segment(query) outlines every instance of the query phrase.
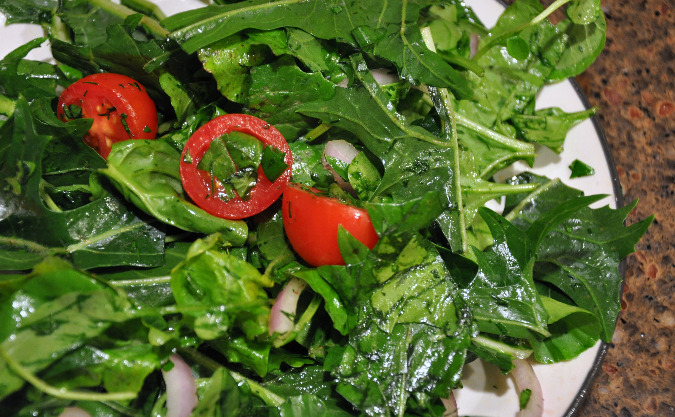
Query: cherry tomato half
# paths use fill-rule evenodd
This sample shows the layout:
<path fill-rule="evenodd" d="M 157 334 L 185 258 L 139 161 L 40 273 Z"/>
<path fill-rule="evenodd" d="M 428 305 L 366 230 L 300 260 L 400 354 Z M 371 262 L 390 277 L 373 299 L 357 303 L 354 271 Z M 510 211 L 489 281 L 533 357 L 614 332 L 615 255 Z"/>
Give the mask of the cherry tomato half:
<path fill-rule="evenodd" d="M 379 240 L 366 210 L 343 203 L 337 199 L 319 195 L 294 184 L 289 184 L 284 193 L 282 203 L 282 211 L 284 227 L 288 238 L 295 251 L 308 263 L 314 266 L 327 265 L 342 265 L 344 261 L 340 253 L 338 243 L 338 226 L 341 225 L 357 239 L 362 243 L 372 249 Z"/>
<path fill-rule="evenodd" d="M 57 115 L 62 121 L 67 121 L 77 118 L 93 118 L 93 125 L 83 139 L 86 143 L 98 152 L 103 158 L 107 159 L 113 143 L 130 139 L 154 139 L 157 132 L 158 119 L 154 101 L 150 98 L 143 86 L 133 79 L 124 75 L 111 73 L 97 73 L 85 77 L 77 81 L 64 90 L 59 99 L 57 110 Z"/>
<path fill-rule="evenodd" d="M 184 189 L 197 206 L 218 217 L 229 219 L 243 219 L 259 213 L 266 209 L 280 197 L 286 187 L 291 174 L 292 166 L 292 156 L 289 146 L 282 134 L 274 127 L 268 123 L 256 117 L 244 114 L 228 114 L 217 117 L 208 122 L 195 131 L 186 144 L 183 150 L 180 163 L 180 174 Z M 238 195 L 231 199 L 225 201 L 218 197 L 219 193 L 217 188 L 214 193 L 211 186 L 219 187 L 219 182 L 213 181 L 209 172 L 197 168 L 198 164 L 214 139 L 233 131 L 241 132 L 255 137 L 266 145 L 271 145 L 284 153 L 284 161 L 288 168 L 271 183 L 265 175 L 261 166 L 257 169 L 258 177 L 256 185 L 250 190 L 248 197 L 245 201 Z"/>

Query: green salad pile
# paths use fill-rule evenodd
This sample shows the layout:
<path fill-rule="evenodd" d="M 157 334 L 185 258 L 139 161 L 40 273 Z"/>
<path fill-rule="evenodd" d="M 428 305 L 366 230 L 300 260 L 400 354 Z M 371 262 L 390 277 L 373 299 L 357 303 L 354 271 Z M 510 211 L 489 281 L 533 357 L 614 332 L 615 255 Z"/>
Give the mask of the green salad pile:
<path fill-rule="evenodd" d="M 588 196 L 556 179 L 525 173 L 500 184 L 492 176 L 518 160 L 533 163 L 538 146 L 561 152 L 567 131 L 596 110 L 568 113 L 556 108 L 535 109 L 535 97 L 544 85 L 577 75 L 592 63 L 605 45 L 605 21 L 598 0 L 558 0 L 548 9 L 536 0 L 516 0 L 489 30 L 462 1 L 406 0 L 225 0 L 166 18 L 154 4 L 140 0 L 2 0 L 0 7 L 8 22 L 41 24 L 46 34 L 14 50 L 0 61 L 0 277 L 0 409 L 5 416 L 56 416 L 73 405 L 95 416 L 165 416 L 171 399 L 163 376 L 180 356 L 195 376 L 198 400 L 192 416 L 440 416 L 448 412 L 442 402 L 460 383 L 464 364 L 479 357 L 510 373 L 515 358 L 529 357 L 540 364 L 571 360 L 600 340 L 610 341 L 620 306 L 620 264 L 647 230 L 651 218 L 625 228 L 624 220 L 636 202 L 617 209 L 588 207 L 605 196 Z M 256 216 L 237 220 L 218 218 L 196 207 L 183 189 L 179 167 L 183 148 L 195 130 L 218 115 L 250 113 L 280 130 L 293 155 L 291 182 L 329 193 L 367 210 L 379 239 L 371 250 L 341 228 L 337 242 L 346 265 L 310 266 L 298 256 L 286 239 L 279 201 Z M 117 142 L 106 161 L 81 140 L 93 122 L 85 117 L 65 123 L 56 116 L 56 102 L 64 88 L 86 75 L 101 72 L 125 74 L 145 85 L 160 114 L 157 139 Z M 306 286 L 290 314 L 293 328 L 282 333 L 268 331 L 275 298 L 289 282 Z M 361 155 L 346 165 L 322 155 L 327 142 L 348 141 Z M 28 53 L 48 41 L 55 62 L 26 60 Z M 566 16 L 554 26 L 546 17 L 561 7 Z M 500 214 L 484 206 L 495 198 L 504 204 Z M 336 185 L 335 173 L 351 186 L 351 195 Z"/>

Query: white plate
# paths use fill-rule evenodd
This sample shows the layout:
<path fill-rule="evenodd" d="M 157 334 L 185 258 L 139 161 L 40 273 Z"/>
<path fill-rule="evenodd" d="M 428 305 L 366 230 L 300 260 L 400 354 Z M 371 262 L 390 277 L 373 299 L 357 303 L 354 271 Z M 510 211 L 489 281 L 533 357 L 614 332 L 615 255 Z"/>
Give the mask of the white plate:
<path fill-rule="evenodd" d="M 596 203 L 596 207 L 608 204 L 615 208 L 621 200 L 615 168 L 605 140 L 595 119 L 589 119 L 574 127 L 569 133 L 562 153 L 558 155 L 545 148 L 538 148 L 539 155 L 532 169 L 523 164 L 517 164 L 501 173 L 503 179 L 526 169 L 550 177 L 558 177 L 570 186 L 583 190 L 587 194 L 607 194 L 608 197 Z M 574 360 L 552 365 L 533 365 L 541 383 L 544 396 L 544 417 L 556 417 L 572 415 L 590 387 L 590 383 L 604 356 L 605 344 L 599 343 Z M 516 415 L 518 411 L 518 397 L 512 379 L 503 375 L 494 367 L 477 361 L 466 366 L 463 382 L 464 387 L 455 393 L 460 415 L 507 417 Z M 588 105 L 577 85 L 568 80 L 545 88 L 537 98 L 537 108 L 558 107 L 569 112 L 586 110 Z M 42 36 L 41 28 L 34 25 L 18 25 L 4 26 L 5 18 L 0 13 L 0 38 L 4 39 L 0 47 L 0 56 L 4 56 L 10 51 L 31 39 Z M 505 7 L 496 0 L 466 0 L 487 27 L 492 27 Z M 167 15 L 191 8 L 203 6 L 203 2 L 196 0 L 154 0 Z M 569 166 L 576 158 L 595 168 L 595 175 L 573 179 L 569 178 L 570 173 Z M 48 46 L 31 51 L 27 58 L 45 60 L 50 58 Z"/>

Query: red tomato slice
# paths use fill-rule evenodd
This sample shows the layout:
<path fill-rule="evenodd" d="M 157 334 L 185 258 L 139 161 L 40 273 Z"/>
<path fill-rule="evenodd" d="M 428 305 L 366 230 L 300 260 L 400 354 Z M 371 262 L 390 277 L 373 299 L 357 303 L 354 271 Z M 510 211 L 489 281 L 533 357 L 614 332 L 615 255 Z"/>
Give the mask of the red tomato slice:
<path fill-rule="evenodd" d="M 244 114 L 226 114 L 218 117 L 208 122 L 195 131 L 186 144 L 181 157 L 180 168 L 181 179 L 185 190 L 196 205 L 213 215 L 228 219 L 242 219 L 258 214 L 274 203 L 282 194 L 290 178 L 292 169 L 292 155 L 287 142 L 281 133 L 270 124 L 256 117 Z M 274 182 L 270 182 L 264 174 L 262 167 L 258 167 L 258 181 L 251 191 L 248 200 L 243 200 L 238 196 L 229 200 L 224 201 L 218 197 L 218 189 L 212 190 L 212 180 L 209 172 L 197 168 L 202 157 L 209 147 L 212 140 L 232 131 L 237 131 L 251 135 L 267 145 L 272 145 L 284 153 L 284 162 L 289 166 Z M 215 182 L 217 188 L 219 183 Z"/>
<path fill-rule="evenodd" d="M 328 265 L 343 265 L 344 261 L 340 253 L 338 243 L 338 226 L 340 225 L 348 231 L 363 244 L 372 249 L 379 240 L 366 210 L 345 204 L 336 199 L 325 196 L 321 196 L 290 183 L 284 192 L 282 204 L 283 222 L 288 239 L 295 251 L 308 263 L 313 266 Z"/>
<path fill-rule="evenodd" d="M 74 105 L 81 108 L 81 118 L 93 118 L 93 124 L 83 140 L 103 157 L 107 159 L 113 143 L 130 139 L 154 139 L 157 132 L 158 119 L 154 101 L 150 98 L 143 86 L 133 79 L 124 75 L 111 73 L 96 73 L 83 78 L 74 83 L 64 90 L 59 99 L 57 110 L 57 116 L 64 121 L 71 121 L 69 107 Z"/>

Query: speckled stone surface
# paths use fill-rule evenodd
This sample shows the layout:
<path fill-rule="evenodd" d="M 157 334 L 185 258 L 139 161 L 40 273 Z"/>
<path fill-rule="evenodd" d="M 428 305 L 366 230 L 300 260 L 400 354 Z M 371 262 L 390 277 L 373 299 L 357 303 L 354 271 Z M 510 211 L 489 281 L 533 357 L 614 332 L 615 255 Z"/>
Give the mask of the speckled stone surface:
<path fill-rule="evenodd" d="M 621 1 L 602 1 L 606 15 L 608 36 L 605 51 L 587 72 L 578 79 L 590 102 L 600 108 L 598 116 L 613 154 L 626 202 L 639 199 L 638 206 L 627 219 L 629 224 L 655 213 L 656 218 L 651 228 L 627 261 L 623 305 L 615 334 L 602 367 L 580 412 L 579 416 L 675 416 L 675 217 L 675 72 L 675 2 L 671 0 Z"/>
<path fill-rule="evenodd" d="M 602 0 L 607 20 L 607 41 L 605 51 L 585 74 L 577 78 L 592 105 L 599 107 L 598 117 L 607 137 L 617 168 L 625 201 L 639 200 L 638 207 L 628 217 L 627 223 L 631 224 L 655 213 L 656 219 L 648 233 L 637 246 L 637 251 L 627 259 L 622 309 L 615 333 L 604 362 L 576 416 L 675 416 L 675 85 L 675 0 Z"/>

